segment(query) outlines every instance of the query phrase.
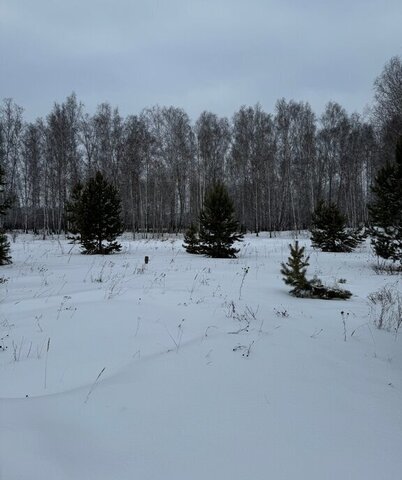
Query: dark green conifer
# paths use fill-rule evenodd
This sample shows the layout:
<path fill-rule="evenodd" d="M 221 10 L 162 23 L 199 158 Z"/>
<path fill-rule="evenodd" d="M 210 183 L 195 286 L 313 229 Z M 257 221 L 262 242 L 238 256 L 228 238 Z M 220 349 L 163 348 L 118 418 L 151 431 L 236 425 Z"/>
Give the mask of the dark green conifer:
<path fill-rule="evenodd" d="M 287 263 L 282 263 L 281 273 L 284 277 L 284 282 L 288 285 L 292 286 L 294 288 L 289 292 L 296 296 L 301 296 L 302 292 L 308 291 L 310 287 L 310 284 L 306 277 L 309 257 L 305 258 L 304 255 L 305 247 L 299 247 L 298 241 L 295 241 L 295 245 L 289 244 L 290 252 L 290 256 Z"/>
<path fill-rule="evenodd" d="M 190 253 L 195 254 L 199 254 L 200 252 L 200 245 L 199 241 L 198 230 L 196 226 L 192 223 L 189 228 L 186 232 L 184 236 L 184 242 L 183 246 L 189 254 Z"/>
<path fill-rule="evenodd" d="M 234 242 L 242 240 L 243 236 L 239 231 L 239 225 L 234 216 L 234 207 L 232 199 L 230 197 L 224 184 L 219 181 L 210 189 L 205 198 L 203 209 L 200 215 L 200 230 L 199 234 L 200 246 L 200 252 L 208 256 L 216 258 L 234 258 L 239 250 L 232 246 Z"/>
<path fill-rule="evenodd" d="M 399 261 L 402 265 L 402 135 L 397 144 L 395 154 L 395 162 L 384 166 L 378 173 L 372 190 L 375 196 L 373 203 L 369 205 L 370 221 L 371 225 L 370 230 L 372 237 L 372 244 L 377 255 L 385 259 L 392 259 L 394 262 Z"/>
<path fill-rule="evenodd" d="M 112 252 L 121 250 L 121 245 L 115 241 L 117 237 L 123 232 L 123 225 L 121 219 L 121 201 L 117 189 L 105 180 L 100 172 L 97 172 L 94 178 L 89 179 L 88 181 L 82 188 L 78 187 L 75 191 L 75 200 L 70 202 L 68 210 L 73 227 L 80 235 L 80 242 L 84 250 L 82 253 L 89 254 L 108 254 Z"/>
<path fill-rule="evenodd" d="M 312 243 L 313 247 L 318 248 L 325 252 L 351 252 L 364 240 L 365 236 L 361 229 L 346 229 L 346 218 L 339 210 L 336 205 L 331 203 L 327 205 L 321 200 L 317 206 L 312 216 L 312 222 L 310 230 Z"/>
<path fill-rule="evenodd" d="M 305 258 L 304 255 L 305 247 L 300 247 L 297 240 L 294 245 L 289 244 L 290 252 L 290 256 L 287 263 L 282 263 L 281 273 L 284 277 L 283 279 L 286 284 L 293 287 L 289 293 L 297 297 L 323 299 L 327 300 L 332 299 L 347 299 L 352 296 L 352 292 L 336 287 L 331 287 L 323 285 L 320 279 L 316 278 L 309 280 L 306 277 L 309 257 Z"/>
<path fill-rule="evenodd" d="M 70 200 L 66 206 L 67 231 L 74 235 L 71 237 L 73 241 L 79 240 L 79 220 L 81 213 L 81 209 L 82 205 L 81 201 L 83 189 L 84 188 L 83 183 L 79 182 L 73 187 Z"/>
<path fill-rule="evenodd" d="M 7 238 L 7 236 L 3 229 L 0 229 L 0 265 L 6 265 L 12 263 L 11 261 L 11 257 L 9 253 L 10 251 L 10 244 Z"/>

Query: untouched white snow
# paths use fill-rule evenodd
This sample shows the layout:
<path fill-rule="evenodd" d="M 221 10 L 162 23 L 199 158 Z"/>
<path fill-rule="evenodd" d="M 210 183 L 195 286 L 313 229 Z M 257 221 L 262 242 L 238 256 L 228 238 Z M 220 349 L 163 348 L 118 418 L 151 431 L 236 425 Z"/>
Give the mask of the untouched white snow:
<path fill-rule="evenodd" d="M 287 259 L 289 238 L 246 237 L 238 259 L 219 260 L 190 255 L 181 247 L 182 239 L 125 241 L 123 253 L 111 256 L 83 256 L 65 240 L 42 240 L 20 235 L 12 246 L 13 264 L 0 270 L 10 280 L 0 287 L 0 357 L 0 480 L 104 480 L 267 480 L 299 479 L 314 480 L 392 480 L 402 478 L 402 341 L 400 336 L 374 328 L 367 296 L 390 282 L 401 288 L 400 278 L 375 274 L 371 266 L 376 262 L 367 246 L 352 254 L 331 254 L 312 251 L 308 240 L 301 240 L 310 255 L 309 277 L 316 274 L 329 284 L 342 277 L 354 295 L 350 301 L 328 301 L 291 298 L 280 276 L 280 262 Z M 143 266 L 144 255 L 150 256 L 150 264 Z"/>

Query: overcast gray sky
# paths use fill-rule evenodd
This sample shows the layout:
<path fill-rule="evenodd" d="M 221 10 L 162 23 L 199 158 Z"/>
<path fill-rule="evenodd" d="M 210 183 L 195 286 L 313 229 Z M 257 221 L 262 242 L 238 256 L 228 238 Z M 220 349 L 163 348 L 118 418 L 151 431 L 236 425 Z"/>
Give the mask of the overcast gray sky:
<path fill-rule="evenodd" d="M 390 57 L 402 54 L 402 0 L 299 0 L 163 0 L 0 0 L 0 98 L 11 97 L 25 109 L 25 118 L 30 119 L 48 114 L 54 101 L 61 101 L 74 90 L 90 113 L 104 100 L 119 107 L 122 114 L 137 113 L 143 108 L 157 104 L 183 107 L 194 120 L 203 109 L 230 116 L 243 104 L 261 103 L 265 110 L 272 112 L 278 97 L 309 101 L 318 115 L 329 100 L 338 101 L 349 111 L 362 111 L 373 99 L 372 83 Z"/>

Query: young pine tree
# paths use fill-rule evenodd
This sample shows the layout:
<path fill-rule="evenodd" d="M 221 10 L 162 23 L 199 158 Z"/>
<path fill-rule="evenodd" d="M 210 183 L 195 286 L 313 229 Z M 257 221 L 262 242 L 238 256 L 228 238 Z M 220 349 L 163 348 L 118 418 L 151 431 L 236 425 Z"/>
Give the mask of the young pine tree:
<path fill-rule="evenodd" d="M 242 240 L 243 236 L 239 231 L 239 225 L 234 216 L 234 206 L 225 186 L 222 182 L 218 182 L 210 189 L 205 198 L 203 209 L 200 215 L 200 230 L 199 234 L 200 246 L 200 253 L 215 258 L 234 258 L 239 250 L 232 246 L 234 242 Z"/>
<path fill-rule="evenodd" d="M 294 245 L 289 244 L 290 252 L 290 256 L 287 263 L 282 263 L 281 274 L 282 272 L 284 282 L 293 287 L 289 294 L 297 297 L 308 298 L 323 299 L 327 300 L 334 299 L 347 299 L 352 296 L 352 292 L 336 287 L 331 287 L 323 285 L 320 279 L 316 278 L 309 280 L 306 277 L 309 257 L 305 258 L 304 255 L 305 247 L 299 247 L 297 240 Z"/>
<path fill-rule="evenodd" d="M 396 145 L 395 159 L 395 163 L 384 166 L 378 173 L 372 190 L 376 198 L 369 207 L 370 221 L 371 225 L 370 232 L 372 236 L 372 244 L 377 255 L 385 259 L 390 259 L 395 262 L 399 261 L 402 266 L 402 135 Z"/>
<path fill-rule="evenodd" d="M 197 227 L 192 223 L 189 228 L 186 232 L 184 236 L 184 242 L 183 246 L 186 250 L 189 253 L 196 254 L 200 254 L 199 233 Z"/>
<path fill-rule="evenodd" d="M 68 206 L 69 218 L 72 223 L 74 230 L 80 234 L 80 241 L 84 254 L 108 254 L 112 252 L 121 250 L 121 245 L 116 242 L 116 238 L 123 232 L 123 225 L 121 219 L 121 201 L 117 189 L 105 180 L 100 172 L 97 172 L 94 178 L 89 179 L 87 183 L 81 189 L 77 187 L 75 198 Z"/>
<path fill-rule="evenodd" d="M 6 265 L 11 263 L 10 249 L 10 245 L 8 241 L 7 236 L 4 230 L 0 220 L 0 265 Z M 4 187 L 5 183 L 4 181 L 5 173 L 4 169 L 0 166 L 0 217 L 5 215 L 6 212 L 10 206 L 9 202 L 4 198 Z"/>
<path fill-rule="evenodd" d="M 10 248 L 10 244 L 5 233 L 1 228 L 0 230 L 0 265 L 7 265 L 11 263 Z"/>
<path fill-rule="evenodd" d="M 309 257 L 305 258 L 304 255 L 305 247 L 300 247 L 297 240 L 294 245 L 289 244 L 290 252 L 290 256 L 287 263 L 281 263 L 281 272 L 284 277 L 284 282 L 288 285 L 292 286 L 294 288 L 289 292 L 293 295 L 298 296 L 306 296 L 306 292 L 310 292 L 310 282 L 307 280 L 306 275 Z"/>
<path fill-rule="evenodd" d="M 66 218 L 67 222 L 68 230 L 74 236 L 70 237 L 73 241 L 79 240 L 79 220 L 81 213 L 81 201 L 83 189 L 82 183 L 78 182 L 72 190 L 70 202 L 67 203 L 66 208 Z"/>
<path fill-rule="evenodd" d="M 365 237 L 362 230 L 346 230 L 346 217 L 341 214 L 336 205 L 331 203 L 327 205 L 321 200 L 317 206 L 312 216 L 312 224 L 310 230 L 312 243 L 313 247 L 318 248 L 325 252 L 352 252 Z"/>

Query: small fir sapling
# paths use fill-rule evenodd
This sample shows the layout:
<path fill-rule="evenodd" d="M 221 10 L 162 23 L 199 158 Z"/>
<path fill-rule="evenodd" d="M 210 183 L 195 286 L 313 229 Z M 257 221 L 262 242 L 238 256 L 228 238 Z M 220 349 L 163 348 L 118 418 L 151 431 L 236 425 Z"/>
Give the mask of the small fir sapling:
<path fill-rule="evenodd" d="M 327 204 L 320 200 L 312 216 L 311 237 L 313 247 L 318 248 L 325 252 L 351 252 L 364 240 L 366 236 L 362 229 L 346 229 L 346 218 L 333 203 Z"/>
<path fill-rule="evenodd" d="M 9 254 L 10 248 L 10 244 L 4 231 L 0 230 L 0 265 L 7 265 L 12 263 L 11 261 L 11 257 Z"/>
<path fill-rule="evenodd" d="M 192 223 L 189 228 L 186 232 L 184 236 L 184 242 L 183 247 L 185 248 L 188 253 L 197 254 L 201 253 L 200 250 L 200 245 L 198 228 Z"/>
<path fill-rule="evenodd" d="M 295 296 L 301 297 L 306 295 L 310 288 L 310 283 L 306 277 L 307 268 L 309 265 L 309 257 L 304 258 L 305 247 L 300 247 L 297 240 L 294 245 L 289 244 L 290 252 L 290 256 L 287 263 L 282 263 L 281 273 L 284 277 L 284 283 L 293 287 L 290 293 Z"/>
<path fill-rule="evenodd" d="M 200 230 L 199 234 L 200 244 L 200 253 L 215 258 L 235 258 L 239 250 L 233 247 L 234 242 L 238 241 L 242 241 L 243 236 L 239 231 L 239 224 L 235 218 L 234 204 L 224 184 L 218 181 L 209 191 L 206 196 L 203 209 L 200 215 Z"/>
<path fill-rule="evenodd" d="M 121 245 L 115 240 L 123 231 L 123 224 L 121 218 L 121 201 L 118 191 L 112 184 L 105 180 L 101 173 L 97 172 L 94 178 L 89 179 L 83 187 L 77 186 L 74 190 L 74 195 L 68 207 L 69 217 L 68 217 L 74 231 L 80 234 L 80 242 L 83 248 L 83 254 L 108 254 L 112 252 L 121 250 Z"/>
<path fill-rule="evenodd" d="M 66 211 L 67 229 L 69 233 L 66 237 L 73 242 L 80 241 L 80 219 L 82 212 L 82 194 L 84 186 L 80 181 L 72 189 L 70 201 L 66 205 Z"/>
<path fill-rule="evenodd" d="M 284 277 L 283 279 L 286 284 L 293 287 L 290 291 L 291 295 L 302 298 L 331 299 L 348 299 L 353 295 L 350 291 L 335 287 L 331 287 L 323 285 L 320 279 L 316 278 L 309 280 L 306 277 L 309 257 L 305 258 L 304 253 L 306 247 L 300 247 L 297 240 L 294 245 L 289 244 L 290 252 L 290 256 L 287 263 L 282 263 L 281 273 Z"/>
<path fill-rule="evenodd" d="M 374 201 L 369 205 L 371 242 L 375 252 L 379 257 L 397 262 L 402 266 L 402 135 L 397 142 L 395 153 L 395 163 L 388 164 L 378 171 L 372 191 L 374 195 Z"/>

